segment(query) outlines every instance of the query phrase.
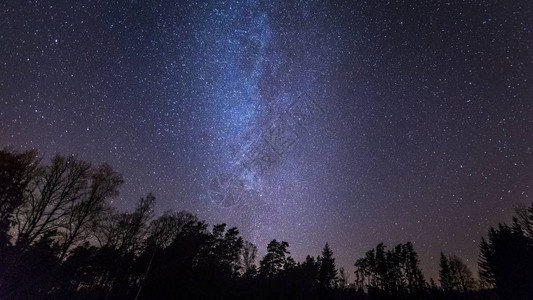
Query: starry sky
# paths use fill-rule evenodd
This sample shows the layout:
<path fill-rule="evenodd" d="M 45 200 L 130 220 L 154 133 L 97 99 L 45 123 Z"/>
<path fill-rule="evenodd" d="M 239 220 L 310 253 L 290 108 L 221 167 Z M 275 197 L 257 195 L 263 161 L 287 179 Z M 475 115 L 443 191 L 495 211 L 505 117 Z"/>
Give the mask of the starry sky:
<path fill-rule="evenodd" d="M 440 250 L 460 256 L 476 271 L 479 240 L 491 225 L 510 220 L 515 204 L 531 204 L 533 192 L 533 34 L 533 5 L 530 0 L 500 1 L 221 1 L 30 1 L 8 0 L 0 3 L 0 148 L 39 149 L 46 159 L 56 153 L 72 153 L 95 163 L 108 162 L 124 175 L 126 183 L 112 205 L 130 211 L 139 197 L 151 192 L 157 197 L 156 212 L 187 209 L 212 224 L 222 222 L 239 227 L 243 236 L 258 245 L 261 255 L 272 238 L 288 241 L 293 256 L 300 261 L 308 254 L 317 255 L 328 241 L 340 266 L 352 273 L 354 261 L 381 241 L 390 246 L 412 240 L 427 277 L 436 277 Z"/>

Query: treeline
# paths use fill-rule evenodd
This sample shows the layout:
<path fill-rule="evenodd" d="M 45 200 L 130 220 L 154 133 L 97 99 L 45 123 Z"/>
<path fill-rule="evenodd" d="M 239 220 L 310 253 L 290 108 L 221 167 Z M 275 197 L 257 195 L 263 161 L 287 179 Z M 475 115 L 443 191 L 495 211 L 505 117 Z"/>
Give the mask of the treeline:
<path fill-rule="evenodd" d="M 481 241 L 479 263 L 481 280 L 475 280 L 472 273 L 459 257 L 441 254 L 438 285 L 433 279 L 426 280 L 419 266 L 418 255 L 410 242 L 388 249 L 382 243 L 355 261 L 355 273 L 336 267 L 334 255 L 327 243 L 318 257 L 307 256 L 303 262 L 297 262 L 291 257 L 288 242 L 273 240 L 267 246 L 267 254 L 259 260 L 256 246 L 241 237 L 236 227 L 229 228 L 224 224 L 210 226 L 188 212 L 167 212 L 157 217 L 153 215 L 154 198 L 151 194 L 139 199 L 133 212 L 119 212 L 108 203 L 116 197 L 123 182 L 122 176 L 106 164 L 95 166 L 74 156 L 56 156 L 47 164 L 42 163 L 35 151 L 19 152 L 0 149 L 0 299 L 371 299 L 533 299 L 533 206 L 519 208 L 511 226 L 503 224 L 489 230 L 488 238 Z"/>

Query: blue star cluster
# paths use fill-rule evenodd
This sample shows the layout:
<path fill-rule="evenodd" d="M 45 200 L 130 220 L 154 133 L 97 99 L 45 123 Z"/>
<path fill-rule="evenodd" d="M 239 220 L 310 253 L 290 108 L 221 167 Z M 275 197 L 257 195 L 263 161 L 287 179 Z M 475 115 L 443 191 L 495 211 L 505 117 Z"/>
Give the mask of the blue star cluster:
<path fill-rule="evenodd" d="M 38 148 L 46 159 L 57 152 L 76 154 L 89 161 L 110 163 L 125 176 L 126 184 L 114 205 L 121 209 L 131 209 L 138 198 L 151 191 L 157 198 L 157 214 L 167 210 L 189 210 L 212 224 L 222 222 L 239 227 L 243 236 L 263 249 L 272 238 L 288 241 L 294 257 L 301 260 L 308 254 L 317 255 L 325 242 L 329 242 L 340 265 L 351 271 L 355 259 L 381 241 L 389 245 L 412 240 L 428 277 L 436 277 L 439 251 L 459 255 L 475 270 L 480 238 L 490 226 L 509 219 L 516 204 L 530 203 L 533 192 L 533 97 L 532 4 L 528 1 L 261 1 L 59 1 L 5 1 L 0 4 L 0 146 L 18 149 Z"/>

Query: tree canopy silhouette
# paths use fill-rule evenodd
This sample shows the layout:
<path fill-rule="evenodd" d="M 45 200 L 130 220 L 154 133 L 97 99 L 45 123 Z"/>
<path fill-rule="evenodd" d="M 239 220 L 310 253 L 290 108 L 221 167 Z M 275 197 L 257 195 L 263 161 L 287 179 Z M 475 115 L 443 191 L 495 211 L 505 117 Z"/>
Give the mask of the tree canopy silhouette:
<path fill-rule="evenodd" d="M 479 267 L 482 278 L 495 287 L 498 292 L 502 297 L 510 299 L 530 299 L 533 295 L 533 237 L 531 228 L 533 227 L 533 205 L 528 208 L 522 207 L 517 209 L 517 216 L 513 218 L 513 222 L 511 226 L 500 223 L 496 228 L 492 227 L 489 230 L 487 239 L 483 238 L 480 247 Z"/>
<path fill-rule="evenodd" d="M 469 269 L 457 256 L 440 253 L 439 288 L 432 279 L 427 285 L 419 265 L 419 259 L 412 243 L 399 244 L 389 250 L 382 242 L 355 261 L 355 281 L 351 282 L 345 268 L 337 268 L 333 252 L 327 242 L 317 258 L 309 255 L 301 262 L 297 262 L 290 256 L 289 243 L 275 239 L 268 243 L 265 254 L 256 266 L 258 247 L 241 236 L 239 230 L 223 223 L 211 226 L 187 211 L 165 212 L 159 216 L 154 215 L 155 196 L 151 194 L 139 198 L 132 212 L 119 211 L 109 203 L 118 193 L 124 179 L 107 164 L 95 166 L 75 156 L 55 155 L 48 164 L 43 163 L 36 151 L 20 152 L 0 149 L 0 299 L 297 299 L 473 299 L 497 297 L 490 288 L 494 287 L 501 299 L 532 299 L 533 207 L 519 208 L 511 226 L 503 224 L 489 230 L 488 238 L 482 240 L 479 263 L 482 282 L 488 282 L 489 290 L 479 290 Z"/>
<path fill-rule="evenodd" d="M 472 273 L 465 263 L 458 257 L 454 255 L 455 256 L 448 257 L 441 252 L 440 261 L 440 266 L 439 275 L 442 289 L 445 291 L 457 291 L 466 292 L 475 289 L 476 285 L 476 281 L 473 277 Z"/>
<path fill-rule="evenodd" d="M 382 243 L 378 244 L 376 248 L 367 252 L 364 257 L 357 260 L 355 264 L 356 286 L 360 289 L 365 289 L 371 292 L 384 295 L 389 295 L 417 293 L 425 288 L 426 283 L 419 265 L 418 255 L 415 251 L 411 243 L 407 242 L 406 244 L 399 244 L 391 250 L 386 250 L 386 246 Z"/>

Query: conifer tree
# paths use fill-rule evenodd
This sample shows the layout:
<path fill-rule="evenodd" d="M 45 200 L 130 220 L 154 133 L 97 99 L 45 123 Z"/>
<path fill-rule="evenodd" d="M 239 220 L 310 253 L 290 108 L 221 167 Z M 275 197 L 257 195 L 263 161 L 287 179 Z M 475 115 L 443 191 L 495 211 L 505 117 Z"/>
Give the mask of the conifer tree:
<path fill-rule="evenodd" d="M 452 285 L 452 279 L 451 270 L 449 264 L 449 260 L 443 252 L 441 252 L 440 257 L 440 264 L 439 277 L 441 285 L 441 287 L 444 291 L 448 291 L 452 290 L 453 286 Z"/>
<path fill-rule="evenodd" d="M 333 253 L 329 247 L 330 246 L 326 243 L 324 248 L 322 252 L 322 256 L 320 260 L 320 268 L 318 281 L 320 286 L 324 288 L 329 289 L 336 287 L 338 278 L 337 271 L 335 263 L 335 259 L 333 257 Z"/>

